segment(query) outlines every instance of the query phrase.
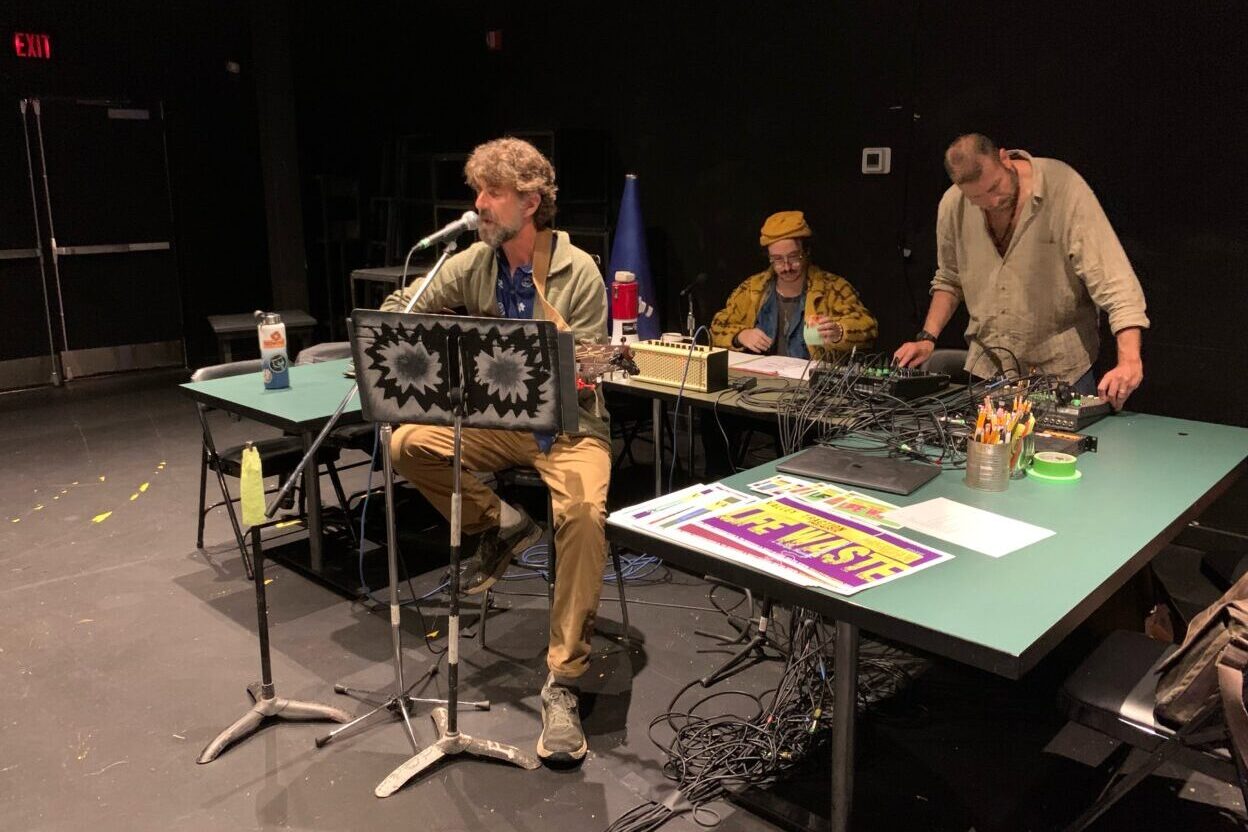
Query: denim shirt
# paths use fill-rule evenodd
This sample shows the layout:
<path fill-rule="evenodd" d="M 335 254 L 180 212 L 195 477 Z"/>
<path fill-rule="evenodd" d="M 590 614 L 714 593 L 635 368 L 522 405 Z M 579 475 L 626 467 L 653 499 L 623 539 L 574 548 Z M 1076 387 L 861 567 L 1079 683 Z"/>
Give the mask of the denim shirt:
<path fill-rule="evenodd" d="M 513 273 L 509 271 L 505 255 L 500 247 L 497 253 L 498 271 L 496 282 L 496 290 L 497 314 L 501 317 L 516 319 L 532 319 L 536 292 L 532 274 L 533 270 L 532 265 L 518 266 Z"/>
<path fill-rule="evenodd" d="M 804 329 L 806 292 L 804 288 L 802 293 L 798 298 L 797 308 L 798 312 L 789 322 L 789 332 L 784 334 L 788 348 L 787 355 L 797 358 L 809 359 L 810 355 L 804 336 Z M 766 297 L 757 314 L 754 326 L 775 340 L 779 314 L 776 289 L 773 281 Z"/>
<path fill-rule="evenodd" d="M 512 273 L 509 269 L 505 254 L 500 246 L 496 253 L 498 268 L 496 280 L 496 292 L 497 314 L 501 317 L 524 320 L 533 320 L 536 300 L 536 289 L 533 277 L 533 268 L 531 264 L 518 266 Z M 555 434 L 534 432 L 534 436 L 542 453 L 548 453 L 555 440 Z"/>

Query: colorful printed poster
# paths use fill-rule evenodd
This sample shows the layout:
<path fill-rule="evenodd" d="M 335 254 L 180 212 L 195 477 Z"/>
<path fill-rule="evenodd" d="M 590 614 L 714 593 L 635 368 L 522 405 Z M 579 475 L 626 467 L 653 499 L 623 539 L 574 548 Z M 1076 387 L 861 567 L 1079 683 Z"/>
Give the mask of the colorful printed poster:
<path fill-rule="evenodd" d="M 713 482 L 709 485 L 694 485 L 611 514 L 613 521 L 659 534 L 681 523 L 722 509 L 755 501 L 757 498 Z"/>
<path fill-rule="evenodd" d="M 777 474 L 769 478 L 748 485 L 751 490 L 762 493 L 772 495 L 787 493 L 814 485 L 809 481 L 780 474 Z"/>
<path fill-rule="evenodd" d="M 839 487 L 829 482 L 814 481 L 778 474 L 765 480 L 753 483 L 748 486 L 751 490 L 773 496 L 787 495 L 797 497 L 807 502 L 827 507 L 835 507 L 838 513 L 890 528 L 902 528 L 901 524 L 886 517 L 886 513 L 899 507 L 890 503 Z"/>
<path fill-rule="evenodd" d="M 715 483 L 691 495 L 689 499 L 677 507 L 661 512 L 657 512 L 646 519 L 645 525 L 656 531 L 671 529 L 684 523 L 715 512 L 735 506 L 755 502 L 756 498 Z"/>
<path fill-rule="evenodd" d="M 687 503 L 695 493 L 705 492 L 709 486 L 696 484 L 677 491 L 666 494 L 613 513 L 613 519 L 641 521 L 653 515 L 660 513 L 666 513 Z"/>
<path fill-rule="evenodd" d="M 846 490 L 829 483 L 820 482 L 816 483 L 812 482 L 789 493 L 789 496 L 797 496 L 807 502 L 825 505 L 825 506 L 836 505 L 852 492 Z"/>
<path fill-rule="evenodd" d="M 791 575 L 802 584 L 820 586 L 845 595 L 890 581 L 951 558 L 948 554 L 849 518 L 785 495 L 722 511 L 679 526 L 677 532 L 702 540 L 709 551 L 754 563 L 770 563 L 774 568 L 769 571 Z"/>
<path fill-rule="evenodd" d="M 902 524 L 886 516 L 888 512 L 898 508 L 897 505 L 855 492 L 851 491 L 845 493 L 843 498 L 835 502 L 831 507 L 836 513 L 866 521 L 871 524 L 894 529 L 902 528 Z"/>

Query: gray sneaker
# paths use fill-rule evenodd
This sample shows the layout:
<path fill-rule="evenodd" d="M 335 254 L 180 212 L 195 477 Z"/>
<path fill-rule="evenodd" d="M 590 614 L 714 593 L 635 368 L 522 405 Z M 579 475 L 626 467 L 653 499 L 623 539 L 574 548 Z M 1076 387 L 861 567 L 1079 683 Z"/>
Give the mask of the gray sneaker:
<path fill-rule="evenodd" d="M 575 688 L 556 683 L 552 674 L 541 690 L 543 729 L 536 746 L 538 756 L 548 765 L 569 766 L 581 763 L 587 752 L 587 742 L 582 727 L 578 711 L 579 701 Z"/>
<path fill-rule="evenodd" d="M 463 584 L 463 590 L 466 594 L 475 595 L 486 591 L 502 577 L 512 560 L 541 540 L 542 530 L 522 509 L 517 509 L 521 516 L 521 523 L 507 536 L 501 535 L 498 527 L 483 533 L 477 547 L 476 555 L 477 569 Z"/>

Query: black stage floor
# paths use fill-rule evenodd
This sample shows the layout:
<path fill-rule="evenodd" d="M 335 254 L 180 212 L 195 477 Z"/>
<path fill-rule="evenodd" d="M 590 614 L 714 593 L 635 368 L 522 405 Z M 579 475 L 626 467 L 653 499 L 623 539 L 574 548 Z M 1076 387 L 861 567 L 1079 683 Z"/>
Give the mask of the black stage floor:
<path fill-rule="evenodd" d="M 402 729 L 388 721 L 318 751 L 319 724 L 271 726 L 206 767 L 194 763 L 204 744 L 246 709 L 245 686 L 258 676 L 254 599 L 221 511 L 209 517 L 207 552 L 194 548 L 200 438 L 191 405 L 164 376 L 82 384 L 70 390 L 0 398 L 0 680 L 0 830 L 272 829 L 599 830 L 648 796 L 666 794 L 647 727 L 682 685 L 714 667 L 724 655 L 695 651 L 708 643 L 694 629 L 727 631 L 723 616 L 708 609 L 708 584 L 699 577 L 667 570 L 631 587 L 633 650 L 613 639 L 622 626 L 612 587 L 605 590 L 584 718 L 592 752 L 580 770 L 529 772 L 472 760 L 451 761 L 385 801 L 373 797 L 373 786 L 411 753 Z M 865 717 L 860 733 L 855 818 L 859 829 L 1014 830 L 1059 828 L 1092 799 L 1104 781 L 1096 766 L 1112 749 L 1102 740 L 1065 725 L 1054 709 L 1055 689 L 1091 641 L 1081 634 L 1021 682 L 1013 683 L 938 660 L 917 675 L 910 689 Z M 280 694 L 360 709 L 332 692 L 335 681 L 377 689 L 392 682 L 387 616 L 277 566 L 269 586 L 275 675 Z M 509 581 L 489 622 L 489 649 L 464 641 L 461 695 L 492 699 L 493 711 L 464 713 L 460 724 L 468 733 L 531 747 L 540 728 L 538 689 L 544 675 L 545 596 L 540 580 Z M 1235 790 L 1195 777 L 1152 777 L 1106 817 L 1097 829 L 1233 829 L 1228 808 L 1241 808 Z M 407 671 L 411 679 L 435 662 L 423 643 L 422 630 L 442 649 L 443 621 L 407 613 Z M 269 430 L 215 414 L 211 418 L 221 442 L 268 436 Z M 727 802 L 718 829 L 737 832 L 778 828 Z M 762 692 L 775 682 L 779 666 L 756 666 L 725 685 Z M 651 472 L 617 476 L 614 501 L 645 496 Z M 1163 557 L 1169 572 L 1191 575 L 1192 553 L 1176 548 Z M 425 709 L 416 722 L 422 743 L 434 735 Z M 348 473 L 348 491 L 363 489 L 366 468 Z M 701 827 L 681 816 L 664 829 L 687 832 Z M 420 593 L 436 584 L 439 571 L 415 579 Z M 820 774 L 812 786 L 821 805 L 827 789 Z M 439 675 L 422 693 L 443 690 Z"/>

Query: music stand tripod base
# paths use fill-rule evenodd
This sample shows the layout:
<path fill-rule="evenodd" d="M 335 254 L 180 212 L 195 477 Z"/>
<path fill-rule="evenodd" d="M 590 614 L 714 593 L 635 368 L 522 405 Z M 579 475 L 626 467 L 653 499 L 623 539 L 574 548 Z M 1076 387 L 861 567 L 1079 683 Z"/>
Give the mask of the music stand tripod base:
<path fill-rule="evenodd" d="M 447 624 L 447 706 L 435 708 L 431 715 L 439 738 L 416 753 L 387 776 L 375 789 L 376 796 L 385 798 L 442 759 L 467 753 L 533 770 L 541 765 L 535 755 L 496 741 L 484 740 L 460 733 L 458 722 L 459 688 L 460 572 L 463 515 L 462 448 L 464 426 L 509 430 L 560 433 L 576 419 L 575 373 L 559 371 L 564 362 L 573 365 L 571 334 L 559 334 L 552 322 L 387 313 L 357 309 L 353 314 L 353 342 L 362 412 L 367 420 L 383 425 L 383 481 L 387 491 L 388 548 L 397 550 L 393 499 L 391 424 L 428 424 L 452 428 L 453 452 L 449 458 L 452 477 L 450 512 L 450 606 Z M 530 383 L 521 389 L 521 399 L 508 388 L 506 397 L 471 371 L 479 361 L 505 363 L 514 372 L 525 371 Z M 421 378 L 421 387 L 414 387 L 412 378 Z M 392 591 L 398 578 L 392 573 Z"/>
<path fill-rule="evenodd" d="M 541 766 L 536 756 L 513 746 L 490 740 L 477 739 L 461 732 L 452 733 L 448 732 L 448 713 L 445 707 L 437 707 L 430 713 L 438 735 L 437 740 L 394 770 L 375 789 L 376 797 L 383 798 L 390 796 L 409 781 L 445 757 L 464 754 L 506 762 L 528 770 L 535 770 Z"/>
<path fill-rule="evenodd" d="M 255 732 L 267 718 L 292 721 L 301 720 L 327 720 L 342 723 L 350 722 L 353 716 L 340 709 L 325 704 L 288 699 L 276 696 L 271 670 L 263 552 L 261 542 L 261 525 L 254 525 L 251 529 L 259 640 L 261 656 L 262 680 L 248 686 L 247 691 L 254 705 L 241 717 L 214 738 L 205 748 L 197 760 L 198 764 L 206 764 L 216 759 L 225 748 Z"/>

